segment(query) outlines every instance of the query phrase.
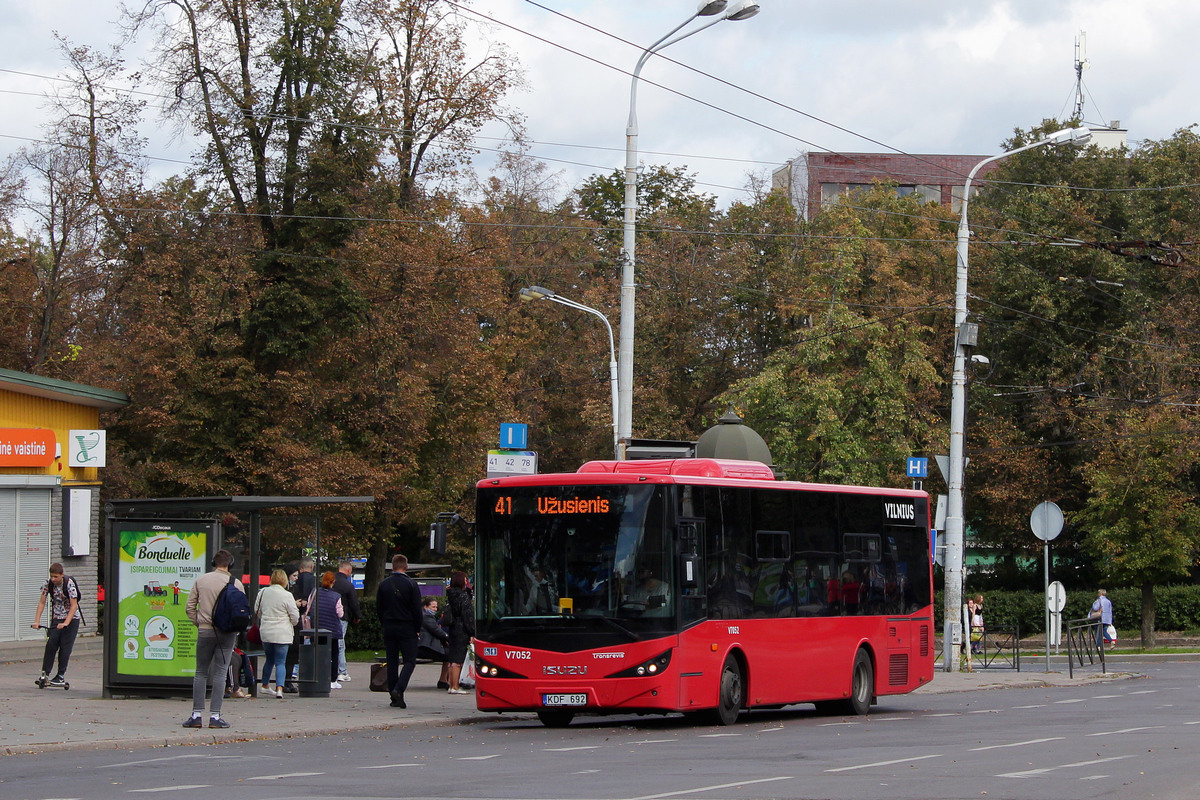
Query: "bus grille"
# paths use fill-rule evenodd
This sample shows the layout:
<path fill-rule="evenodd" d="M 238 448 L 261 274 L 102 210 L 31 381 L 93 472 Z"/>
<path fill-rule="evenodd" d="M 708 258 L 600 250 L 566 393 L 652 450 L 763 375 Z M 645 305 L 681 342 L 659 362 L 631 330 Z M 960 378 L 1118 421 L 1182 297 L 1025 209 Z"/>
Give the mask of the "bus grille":
<path fill-rule="evenodd" d="M 930 652 L 930 627 L 924 624 L 920 626 L 919 643 L 919 653 L 921 657 L 927 657 Z"/>
<path fill-rule="evenodd" d="M 908 654 L 891 654 L 889 660 L 889 685 L 894 686 L 902 686 L 907 685 L 909 678 L 909 659 Z"/>

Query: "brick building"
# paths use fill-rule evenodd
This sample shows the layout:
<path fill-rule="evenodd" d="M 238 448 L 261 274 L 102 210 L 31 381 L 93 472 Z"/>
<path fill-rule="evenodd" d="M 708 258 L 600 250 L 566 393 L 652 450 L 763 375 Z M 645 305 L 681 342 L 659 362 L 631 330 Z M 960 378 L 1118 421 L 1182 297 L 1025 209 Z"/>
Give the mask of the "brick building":
<path fill-rule="evenodd" d="M 960 206 L 963 186 L 969 171 L 988 156 L 982 155 L 914 155 L 887 153 L 847 153 L 805 152 L 772 173 L 772 183 L 774 191 L 786 191 L 793 204 L 805 219 L 812 219 L 824 208 L 857 191 L 870 189 L 876 182 L 893 184 L 900 195 L 916 195 L 925 201 L 951 205 L 956 212 Z M 990 163 L 977 174 L 977 180 L 992 171 L 996 165 Z"/>
<path fill-rule="evenodd" d="M 960 210 L 963 188 L 967 176 L 974 167 L 989 156 L 981 155 L 804 152 L 772 173 L 773 191 L 785 191 L 802 217 L 811 220 L 824 208 L 858 191 L 870 189 L 876 183 L 894 184 L 900 195 L 916 195 L 926 201 L 949 205 L 956 214 Z M 1126 130 L 1115 120 L 1107 127 L 1092 127 L 1092 145 L 1102 150 L 1117 150 L 1126 147 Z M 981 169 L 975 180 L 980 180 L 999 166 L 996 161 Z"/>

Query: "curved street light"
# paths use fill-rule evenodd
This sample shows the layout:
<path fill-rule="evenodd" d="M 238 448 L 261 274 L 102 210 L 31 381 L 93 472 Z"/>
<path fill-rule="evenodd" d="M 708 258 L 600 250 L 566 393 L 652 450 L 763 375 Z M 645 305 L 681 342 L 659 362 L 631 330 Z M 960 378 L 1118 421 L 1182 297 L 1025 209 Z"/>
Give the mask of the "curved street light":
<path fill-rule="evenodd" d="M 695 13 L 644 50 L 637 62 L 632 74 L 626 137 L 626 157 L 623 212 L 624 216 L 623 255 L 620 318 L 618 445 L 617 458 L 624 460 L 626 446 L 632 436 L 633 352 L 635 318 L 635 262 L 636 239 L 638 126 L 636 115 L 636 98 L 640 72 L 651 56 L 665 48 L 725 20 L 738 21 L 753 17 L 760 9 L 760 5 L 750 0 L 740 0 L 727 8 L 727 0 L 701 0 Z M 699 17 L 717 17 L 686 33 L 676 36 L 678 32 Z"/>
<path fill-rule="evenodd" d="M 520 289 L 519 293 L 521 301 L 547 300 L 597 316 L 604 324 L 608 335 L 610 350 L 610 360 L 609 367 L 612 401 L 614 457 L 620 458 L 620 450 L 618 432 L 618 376 L 616 354 L 612 328 L 606 316 L 598 310 L 561 296 L 549 289 L 537 285 Z"/>
<path fill-rule="evenodd" d="M 950 447 L 947 478 L 948 498 L 945 534 L 945 560 L 943 654 L 945 672 L 957 671 L 958 661 L 953 656 L 953 641 L 962 602 L 964 510 L 965 432 L 968 349 L 974 346 L 974 330 L 967 322 L 969 224 L 968 211 L 971 184 L 979 170 L 988 164 L 1015 154 L 1046 145 L 1069 143 L 1084 145 L 1091 141 L 1091 131 L 1084 127 L 1059 130 L 1033 143 L 989 157 L 979 162 L 970 172 L 964 185 L 960 221 L 957 232 L 957 269 L 955 315 L 955 338 L 950 425 Z"/>

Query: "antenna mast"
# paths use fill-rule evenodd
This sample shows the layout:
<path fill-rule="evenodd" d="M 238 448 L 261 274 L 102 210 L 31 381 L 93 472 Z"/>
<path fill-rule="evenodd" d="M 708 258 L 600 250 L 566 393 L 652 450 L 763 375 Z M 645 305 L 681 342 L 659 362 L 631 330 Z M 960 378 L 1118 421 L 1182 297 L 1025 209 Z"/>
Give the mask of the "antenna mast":
<path fill-rule="evenodd" d="M 1086 32 L 1081 30 L 1075 40 L 1075 59 L 1074 66 L 1076 75 L 1075 100 L 1074 110 L 1072 120 L 1083 120 L 1084 91 L 1083 93 L 1082 74 L 1090 65 L 1086 55 Z"/>

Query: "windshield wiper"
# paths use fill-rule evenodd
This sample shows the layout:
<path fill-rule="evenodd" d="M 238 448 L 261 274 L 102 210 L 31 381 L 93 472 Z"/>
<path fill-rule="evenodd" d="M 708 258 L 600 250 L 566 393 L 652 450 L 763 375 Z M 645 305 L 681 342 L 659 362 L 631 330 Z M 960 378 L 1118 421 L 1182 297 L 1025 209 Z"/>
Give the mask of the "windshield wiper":
<path fill-rule="evenodd" d="M 593 620 L 598 620 L 604 623 L 629 637 L 630 641 L 638 641 L 639 636 L 628 628 L 615 620 L 605 616 L 599 616 L 597 617 L 587 617 L 584 619 Z"/>

